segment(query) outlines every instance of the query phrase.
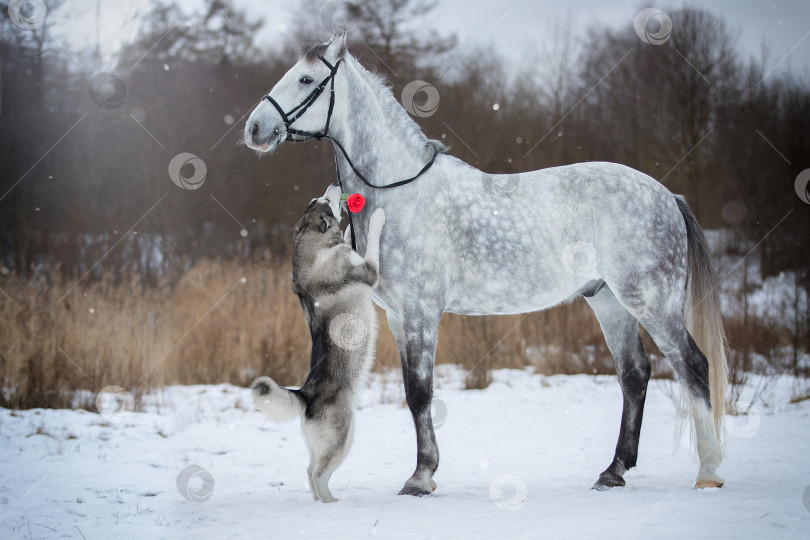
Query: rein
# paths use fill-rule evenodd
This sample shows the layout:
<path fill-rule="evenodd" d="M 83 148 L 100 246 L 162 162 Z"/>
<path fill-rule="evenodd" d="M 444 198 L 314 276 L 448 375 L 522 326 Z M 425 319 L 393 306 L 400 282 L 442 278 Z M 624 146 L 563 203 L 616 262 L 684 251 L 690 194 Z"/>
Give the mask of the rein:
<path fill-rule="evenodd" d="M 352 170 L 365 185 L 374 189 L 387 189 L 403 186 L 417 179 L 430 169 L 434 163 L 439 153 L 438 149 L 434 148 L 434 154 L 425 166 L 415 175 L 409 178 L 385 185 L 376 185 L 370 182 L 356 167 L 342 144 L 328 134 L 335 101 L 334 82 L 337 71 L 342 60 L 339 60 L 333 65 L 320 55 L 320 60 L 329 68 L 330 74 L 300 103 L 289 111 L 285 112 L 275 99 L 267 93 L 263 98 L 272 104 L 280 115 L 285 125 L 287 133 L 285 141 L 300 143 L 314 139 L 319 140 L 327 138 L 341 151 Z M 328 84 L 330 85 L 330 101 L 324 130 L 315 133 L 298 130 L 291 127 L 321 95 Z M 355 229 L 353 225 L 350 211 L 349 216 L 349 222 L 351 229 L 352 248 L 356 249 Z M 338 164 L 336 159 L 336 168 L 338 183 L 343 190 L 342 181 Z"/>

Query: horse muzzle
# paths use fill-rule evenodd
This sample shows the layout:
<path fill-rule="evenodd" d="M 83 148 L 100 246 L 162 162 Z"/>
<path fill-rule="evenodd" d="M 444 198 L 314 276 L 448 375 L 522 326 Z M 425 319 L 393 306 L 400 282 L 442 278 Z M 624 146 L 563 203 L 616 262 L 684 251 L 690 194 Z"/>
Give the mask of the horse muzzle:
<path fill-rule="evenodd" d="M 252 149 L 264 153 L 272 152 L 287 138 L 287 130 L 284 122 L 279 119 L 265 118 L 259 118 L 255 110 L 245 125 L 244 135 L 244 139 L 247 146 Z"/>

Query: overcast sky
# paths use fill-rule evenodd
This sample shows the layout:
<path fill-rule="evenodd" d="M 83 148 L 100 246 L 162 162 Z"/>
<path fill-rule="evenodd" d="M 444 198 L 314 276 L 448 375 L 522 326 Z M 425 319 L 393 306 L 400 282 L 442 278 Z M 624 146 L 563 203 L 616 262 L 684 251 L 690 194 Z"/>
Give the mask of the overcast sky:
<path fill-rule="evenodd" d="M 543 33 L 547 28 L 547 21 L 570 19 L 573 30 L 581 36 L 594 26 L 626 27 L 632 24 L 637 13 L 645 7 L 654 7 L 666 12 L 673 12 L 685 5 L 699 6 L 723 18 L 731 28 L 739 29 L 739 47 L 748 55 L 760 56 L 763 40 L 770 46 L 769 61 L 774 64 L 796 47 L 784 60 L 784 64 L 806 74 L 810 69 L 810 0 L 745 1 L 741 0 L 706 0 L 699 2 L 670 1 L 642 3 L 623 0 L 583 0 L 564 2 L 557 0 L 522 0 L 488 1 L 442 0 L 436 11 L 436 18 L 441 21 L 441 27 L 454 31 L 465 41 L 486 35 L 485 42 L 489 42 L 503 52 L 518 58 L 529 47 L 543 39 Z M 475 5 L 475 9 L 470 9 L 468 5 Z"/>
<path fill-rule="evenodd" d="M 700 6 L 722 17 L 730 27 L 739 31 L 739 48 L 746 57 L 752 55 L 759 58 L 763 42 L 769 47 L 768 69 L 777 65 L 776 73 L 789 70 L 810 79 L 810 0 L 707 0 L 692 3 L 672 0 L 641 2 L 626 0 L 580 0 L 565 2 L 558 0 L 441 0 L 430 21 L 440 32 L 455 33 L 459 37 L 461 54 L 474 54 L 476 47 L 492 47 L 517 62 L 526 51 L 537 47 L 546 37 L 549 26 L 553 21 L 570 19 L 573 32 L 581 38 L 593 26 L 625 27 L 632 24 L 638 11 L 645 7 L 654 7 L 670 13 L 686 5 Z M 265 27 L 258 37 L 260 43 L 271 48 L 287 28 L 298 3 L 294 0 L 235 0 L 236 4 L 247 12 L 265 19 Z M 109 51 L 114 51 L 117 40 L 130 38 L 138 28 L 128 22 L 138 10 L 148 8 L 149 0 L 101 1 L 101 36 Z M 97 0 L 67 0 L 56 16 L 70 17 L 70 41 L 79 48 L 82 40 L 94 39 L 95 13 Z M 202 0 L 179 0 L 180 4 L 190 8 L 202 6 Z"/>

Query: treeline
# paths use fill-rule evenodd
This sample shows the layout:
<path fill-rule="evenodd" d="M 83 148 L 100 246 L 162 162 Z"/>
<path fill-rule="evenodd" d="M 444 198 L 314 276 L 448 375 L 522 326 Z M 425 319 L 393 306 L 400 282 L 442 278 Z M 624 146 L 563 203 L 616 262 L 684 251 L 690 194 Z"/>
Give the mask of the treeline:
<path fill-rule="evenodd" d="M 586 35 L 561 22 L 539 21 L 550 40 L 518 58 L 501 58 L 483 43 L 472 49 L 441 33 L 431 16 L 434 0 L 362 0 L 354 4 L 303 0 L 282 46 L 262 50 L 253 38 L 264 23 L 249 18 L 228 0 L 206 0 L 202 12 L 186 12 L 175 3 L 157 3 L 139 16 L 138 37 L 112 54 L 100 40 L 86 50 L 72 50 L 63 37 L 72 15 L 63 0 L 48 0 L 45 20 L 28 11 L 20 26 L 4 15 L 0 20 L 0 385 L 0 407 L 91 407 L 96 392 L 111 385 L 128 389 L 135 397 L 161 385 L 229 382 L 246 385 L 258 374 L 270 373 L 285 384 L 297 384 L 308 370 L 309 336 L 289 284 L 291 228 L 308 202 L 334 180 L 334 157 L 327 143 L 287 144 L 271 157 L 259 157 L 239 144 L 246 114 L 298 58 L 302 43 L 323 40 L 348 27 L 351 52 L 365 65 L 388 78 L 397 97 L 416 79 L 434 87 L 430 95 L 419 91 L 409 105 L 427 134 L 449 144 L 451 153 L 488 172 L 519 172 L 589 160 L 617 161 L 638 168 L 689 199 L 705 228 L 722 228 L 729 260 L 741 260 L 732 279 L 741 284 L 724 315 L 731 347 L 732 402 L 751 372 L 808 375 L 805 358 L 810 344 L 810 315 L 808 311 L 810 207 L 798 197 L 793 184 L 810 156 L 810 85 L 778 67 L 778 60 L 742 58 L 735 45 L 732 30 L 710 13 L 689 7 L 671 14 L 672 34 L 655 46 L 638 37 L 631 21 L 622 29 L 590 28 Z M 436 360 L 464 365 L 470 388 L 486 387 L 494 367 L 532 367 L 542 373 L 616 373 L 597 323 L 583 301 L 522 317 L 444 317 Z M 784 317 L 761 316 L 748 302 L 756 274 L 748 269 L 758 265 L 765 276 L 788 272 L 798 277 L 792 291 L 780 288 Z M 378 342 L 377 369 L 395 369 L 400 362 L 390 333 L 383 328 Z M 657 377 L 672 376 L 650 339 L 644 338 Z M 807 384 L 795 390 L 795 399 L 807 399 Z"/>
<path fill-rule="evenodd" d="M 28 277 L 98 280 L 107 275 L 119 282 L 136 280 L 145 288 L 174 284 L 192 266 L 203 258 L 254 259 L 273 264 L 287 256 L 290 228 L 307 201 L 334 179 L 332 149 L 325 144 L 287 145 L 273 157 L 260 159 L 238 143 L 247 113 L 296 59 L 302 42 L 325 39 L 344 26 L 350 29 L 350 49 L 366 66 L 388 77 L 398 97 L 407 83 L 419 78 L 436 87 L 441 101 L 433 114 L 417 119 L 428 135 L 451 144 L 451 153 L 488 172 L 517 172 L 589 160 L 617 161 L 642 170 L 688 198 L 705 227 L 734 227 L 748 244 L 760 242 L 764 273 L 797 271 L 803 287 L 810 288 L 810 250 L 806 249 L 810 207 L 795 195 L 794 182 L 810 154 L 810 85 L 775 66 L 774 58 L 745 59 L 736 47 L 733 30 L 711 13 L 690 7 L 671 13 L 672 35 L 661 45 L 650 45 L 636 35 L 631 21 L 622 29 L 591 28 L 585 37 L 564 24 L 548 24 L 549 44 L 518 60 L 501 58 L 482 44 L 470 52 L 431 24 L 432 1 L 362 0 L 354 4 L 303 0 L 284 47 L 261 50 L 253 40 L 263 21 L 253 21 L 228 0 L 207 0 L 203 11 L 190 13 L 173 3 L 157 3 L 141 18 L 138 39 L 124 45 L 111 65 L 101 43 L 84 51 L 66 51 L 55 16 L 28 30 L 3 17 L 0 56 L 0 262 L 3 272 Z M 169 163 L 183 151 L 203 160 L 207 173 L 200 189 L 181 189 L 170 178 Z M 48 0 L 49 14 L 65 9 L 61 1 Z"/>

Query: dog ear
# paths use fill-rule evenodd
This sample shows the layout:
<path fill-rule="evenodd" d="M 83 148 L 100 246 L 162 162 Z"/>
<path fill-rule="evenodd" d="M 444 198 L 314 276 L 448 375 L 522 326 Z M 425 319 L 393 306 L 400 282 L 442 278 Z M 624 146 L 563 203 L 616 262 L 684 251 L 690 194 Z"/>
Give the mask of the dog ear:
<path fill-rule="evenodd" d="M 325 216 L 319 216 L 319 218 L 317 221 L 317 226 L 318 230 L 322 233 L 324 233 L 328 230 L 330 225 L 329 222 Z"/>

